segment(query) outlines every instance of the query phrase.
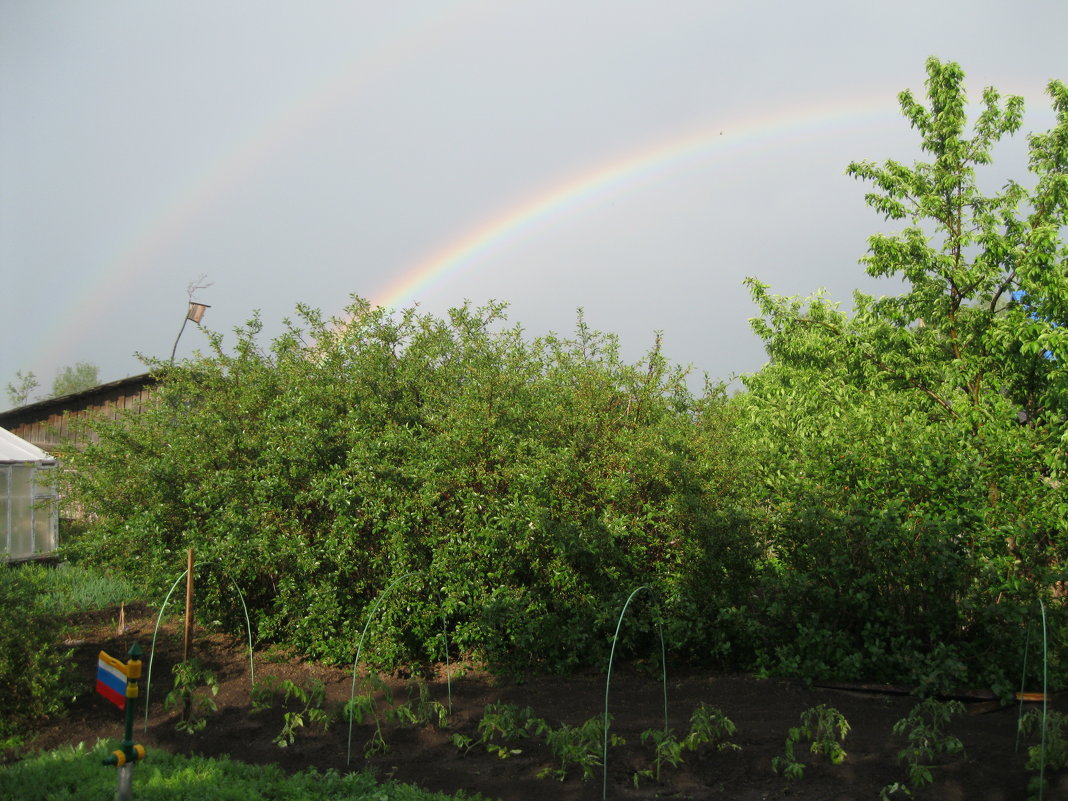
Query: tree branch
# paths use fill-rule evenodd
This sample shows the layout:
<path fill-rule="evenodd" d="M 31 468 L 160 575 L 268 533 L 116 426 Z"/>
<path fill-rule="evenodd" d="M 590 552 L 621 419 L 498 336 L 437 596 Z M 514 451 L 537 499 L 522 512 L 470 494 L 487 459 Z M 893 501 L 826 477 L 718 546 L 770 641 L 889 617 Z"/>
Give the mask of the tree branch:
<path fill-rule="evenodd" d="M 855 350 L 858 354 L 877 367 L 887 376 L 902 382 L 908 386 L 925 394 L 955 418 L 959 416 L 950 403 L 917 379 L 907 377 L 896 371 L 876 356 L 863 350 Z M 799 317 L 798 321 L 806 324 L 819 326 L 828 330 L 844 340 L 848 338 L 846 333 L 837 326 L 826 322 L 804 317 Z"/>

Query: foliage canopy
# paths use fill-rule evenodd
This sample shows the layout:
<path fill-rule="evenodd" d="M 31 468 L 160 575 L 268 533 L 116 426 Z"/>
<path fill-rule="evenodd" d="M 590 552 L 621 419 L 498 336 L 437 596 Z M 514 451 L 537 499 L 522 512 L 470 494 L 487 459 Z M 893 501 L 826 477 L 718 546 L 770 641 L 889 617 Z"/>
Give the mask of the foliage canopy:
<path fill-rule="evenodd" d="M 748 393 L 739 403 L 768 458 L 762 473 L 770 497 L 781 498 L 769 521 L 776 531 L 774 557 L 787 597 L 803 592 L 816 601 L 798 610 L 794 620 L 809 644 L 786 647 L 798 665 L 825 665 L 836 654 L 849 654 L 858 671 L 883 663 L 893 674 L 905 666 L 893 663 L 926 650 L 936 654 L 930 670 L 948 672 L 939 681 L 963 681 L 958 648 L 968 652 L 972 666 L 988 660 L 990 619 L 1019 619 L 1036 597 L 1047 596 L 1064 576 L 1066 510 L 1064 491 L 1066 420 L 1064 324 L 1068 319 L 1068 251 L 1062 238 L 1068 216 L 1068 87 L 1055 80 L 1048 85 L 1058 122 L 1053 131 L 1029 136 L 1032 189 L 1010 180 L 1000 191 L 984 194 L 976 170 L 990 163 L 994 144 L 1021 126 L 1023 100 L 984 90 L 982 111 L 968 131 L 963 73 L 956 63 L 927 62 L 927 104 L 903 91 L 899 102 L 930 160 L 913 164 L 853 162 L 847 172 L 873 185 L 866 202 L 889 220 L 908 223 L 902 232 L 872 235 L 864 263 L 870 276 L 902 278 L 903 293 L 878 299 L 857 292 L 850 315 L 820 294 L 807 299 L 775 297 L 758 281 L 748 282 L 762 315 L 753 322 L 772 359 L 766 369 L 746 379 Z M 996 647 L 1020 653 L 1003 639 Z"/>
<path fill-rule="evenodd" d="M 537 665 L 564 669 L 603 652 L 607 622 L 632 587 L 656 580 L 680 650 L 716 655 L 724 637 L 709 624 L 734 606 L 753 560 L 748 538 L 730 510 L 746 488 L 727 436 L 726 407 L 720 397 L 697 403 L 656 347 L 639 366 L 622 363 L 615 338 L 591 330 L 580 320 L 573 340 L 552 336 L 528 341 L 519 329 L 503 327 L 502 306 L 453 309 L 446 320 L 408 310 L 396 317 L 356 299 L 345 323 L 323 321 L 314 310 L 300 308 L 301 322 L 262 349 L 256 319 L 240 331 L 235 354 L 225 354 L 216 336 L 213 355 L 173 366 L 155 365 L 163 380 L 157 404 L 134 419 L 94 423 L 101 440 L 70 461 L 69 488 L 96 522 L 76 550 L 117 567 L 132 560 L 162 589 L 187 545 L 240 585 L 250 603 L 260 637 L 293 644 L 308 653 L 341 661 L 350 658 L 369 607 L 390 582 L 410 572 L 419 575 L 383 607 L 377 653 L 387 660 L 443 658 L 439 604 L 444 606 L 454 645 L 519 669 Z M 220 580 L 216 603 L 228 605 L 229 584 Z M 647 637 L 652 611 L 631 637 Z"/>

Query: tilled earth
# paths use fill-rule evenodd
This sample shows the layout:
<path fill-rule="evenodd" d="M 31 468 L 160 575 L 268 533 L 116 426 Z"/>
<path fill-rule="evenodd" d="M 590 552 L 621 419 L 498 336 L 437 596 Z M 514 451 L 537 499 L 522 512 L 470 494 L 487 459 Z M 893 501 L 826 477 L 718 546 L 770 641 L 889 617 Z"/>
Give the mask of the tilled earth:
<path fill-rule="evenodd" d="M 164 711 L 162 700 L 171 686 L 171 668 L 181 655 L 181 633 L 175 627 L 163 626 L 157 642 L 151 680 L 147 730 L 140 705 L 135 740 L 152 750 L 230 757 L 252 764 L 279 763 L 285 770 L 370 768 L 379 776 L 451 793 L 461 790 L 504 801 L 601 799 L 603 778 L 599 767 L 588 781 L 573 766 L 563 781 L 537 775 L 558 765 L 543 738 L 520 740 L 503 759 L 480 746 L 477 725 L 487 704 L 505 703 L 528 707 L 553 726 L 576 725 L 604 713 L 605 675 L 536 678 L 520 683 L 500 681 L 473 668 L 452 666 L 451 711 L 446 728 L 382 724 L 387 751 L 364 758 L 375 727 L 368 724 L 353 727 L 351 761 L 347 761 L 348 729 L 337 717 L 351 690 L 351 671 L 256 654 L 256 682 L 270 676 L 306 687 L 313 678 L 323 681 L 333 722 L 326 730 L 312 723 L 296 730 L 294 743 L 283 748 L 274 743 L 283 725 L 281 700 L 264 711 L 251 710 L 248 654 L 241 642 L 224 635 L 198 633 L 192 653 L 219 678 L 218 710 L 208 715 L 206 728 L 191 735 L 178 730 L 179 710 Z M 669 726 L 685 733 L 692 711 L 701 703 L 720 709 L 738 727 L 731 740 L 739 748 L 722 750 L 706 745 L 685 754 L 681 765 L 663 767 L 660 783 L 634 775 L 652 767 L 653 746 L 641 743 L 640 732 L 663 727 L 663 688 L 659 677 L 627 666 L 613 668 L 609 702 L 613 732 L 627 741 L 609 750 L 606 798 L 619 799 L 649 798 L 818 801 L 876 800 L 885 786 L 907 780 L 907 766 L 897 759 L 906 742 L 890 733 L 895 722 L 906 716 L 917 700 L 905 694 L 850 688 L 808 687 L 792 681 L 668 670 Z M 1020 801 L 1026 798 L 1030 772 L 1025 769 L 1027 740 L 1016 750 L 1018 708 L 974 699 L 949 730 L 964 743 L 965 756 L 941 757 L 933 768 L 934 784 L 913 791 L 913 798 L 946 801 Z M 789 727 L 797 726 L 802 712 L 821 703 L 839 710 L 849 722 L 845 761 L 836 766 L 800 747 L 797 756 L 808 764 L 801 779 L 789 781 L 771 770 L 772 757 L 781 756 Z M 127 632 L 117 633 L 115 609 L 82 621 L 71 640 L 78 676 L 91 689 L 99 650 L 124 659 L 133 641 L 142 644 L 146 673 L 155 619 L 142 607 L 126 611 Z M 31 746 L 39 748 L 122 737 L 122 712 L 89 690 L 76 700 L 66 717 L 43 726 Z M 443 669 L 429 683 L 431 698 L 447 705 L 449 695 Z M 1053 775 L 1046 799 L 1068 799 L 1068 775 Z M 403 677 L 385 679 L 398 702 L 417 694 Z M 456 733 L 477 741 L 466 753 L 451 741 Z M 1057 697 L 1052 706 L 1068 712 L 1066 697 Z"/>

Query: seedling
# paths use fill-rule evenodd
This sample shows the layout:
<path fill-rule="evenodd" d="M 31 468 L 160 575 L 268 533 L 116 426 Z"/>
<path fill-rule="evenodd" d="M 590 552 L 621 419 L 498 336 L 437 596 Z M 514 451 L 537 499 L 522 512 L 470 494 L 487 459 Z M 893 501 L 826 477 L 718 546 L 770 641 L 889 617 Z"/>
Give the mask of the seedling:
<path fill-rule="evenodd" d="M 959 701 L 941 702 L 934 698 L 927 698 L 913 707 L 908 716 L 895 723 L 892 729 L 894 735 L 907 737 L 908 746 L 898 753 L 898 759 L 907 763 L 909 785 L 913 788 L 920 788 L 933 782 L 932 763 L 938 754 L 964 754 L 963 744 L 957 737 L 946 734 L 943 730 L 953 717 L 963 714 L 965 706 Z"/>
<path fill-rule="evenodd" d="M 739 749 L 737 745 L 725 740 L 736 731 L 735 724 L 718 709 L 700 703 L 691 716 L 690 730 L 684 738 L 679 740 L 670 728 L 645 730 L 641 735 L 642 744 L 652 741 L 655 745 L 654 764 L 652 768 L 636 772 L 633 779 L 636 788 L 641 778 L 651 779 L 659 783 L 661 779 L 661 771 L 664 764 L 676 767 L 683 762 L 683 752 L 696 750 L 702 744 L 716 744 L 718 750 Z"/>
<path fill-rule="evenodd" d="M 465 756 L 473 748 L 477 741 L 472 738 L 457 732 L 450 737 L 450 742 L 461 751 L 462 755 Z"/>
<path fill-rule="evenodd" d="M 480 740 L 487 750 L 502 759 L 522 752 L 513 746 L 521 740 L 546 735 L 551 729 L 543 719 L 535 717 L 532 707 L 521 707 L 510 704 L 491 704 L 486 707 L 478 725 Z"/>
<path fill-rule="evenodd" d="M 218 710 L 214 697 L 219 691 L 218 681 L 212 672 L 202 667 L 198 660 L 193 658 L 175 664 L 172 670 L 174 677 L 173 687 L 164 700 L 164 710 L 168 710 L 181 704 L 183 711 L 182 717 L 176 725 L 177 729 L 190 735 L 205 728 L 207 723 L 207 714 Z M 199 688 L 204 688 L 210 694 L 198 693 Z"/>
<path fill-rule="evenodd" d="M 431 699 L 429 688 L 426 682 L 422 680 L 417 680 L 418 694 L 418 699 L 414 702 L 410 700 L 404 704 L 399 705 L 387 711 L 387 717 L 400 725 L 419 726 L 435 726 L 439 728 L 445 728 L 448 721 L 448 711 L 444 705 Z"/>
<path fill-rule="evenodd" d="M 1068 767 L 1068 715 L 1054 710 L 1047 710 L 1045 716 L 1044 754 L 1042 742 L 1029 747 L 1026 769 L 1041 772 L 1032 778 L 1028 785 L 1033 798 L 1041 798 L 1044 792 L 1045 770 L 1059 770 Z M 1041 733 L 1043 724 L 1043 712 L 1037 709 L 1031 709 L 1020 720 L 1020 729 L 1024 734 Z"/>
<path fill-rule="evenodd" d="M 323 730 L 327 730 L 331 721 L 330 716 L 323 707 L 325 700 L 325 687 L 322 681 L 313 678 L 305 688 L 285 678 L 279 682 L 275 677 L 269 677 L 252 688 L 253 711 L 261 711 L 271 707 L 278 696 L 282 696 L 281 704 L 283 708 L 283 726 L 279 733 L 272 741 L 280 748 L 288 747 L 295 742 L 297 730 L 313 723 L 321 726 Z M 291 704 L 297 707 L 291 709 Z"/>
<path fill-rule="evenodd" d="M 795 757 L 795 745 L 804 742 L 810 742 L 810 752 L 814 755 L 824 755 L 835 765 L 842 763 L 847 755 L 841 744 L 850 729 L 848 722 L 838 710 L 822 704 L 804 711 L 801 716 L 801 726 L 789 729 L 784 749 L 784 756 L 772 758 L 772 769 L 790 779 L 798 779 L 803 776 L 805 765 Z"/>
<path fill-rule="evenodd" d="M 736 732 L 736 725 L 719 709 L 700 703 L 691 716 L 691 727 L 686 739 L 690 751 L 702 744 L 716 744 L 718 750 L 739 749 L 738 745 L 725 741 Z"/>
<path fill-rule="evenodd" d="M 895 796 L 899 793 L 905 797 L 912 797 L 912 792 L 907 785 L 899 782 L 895 782 L 885 786 L 880 790 L 879 801 L 892 801 Z"/>
<path fill-rule="evenodd" d="M 643 731 L 640 736 L 641 741 L 644 745 L 651 741 L 655 744 L 654 764 L 652 768 L 636 772 L 633 778 L 635 789 L 639 784 L 640 778 L 645 778 L 660 782 L 662 767 L 665 763 L 675 768 L 683 762 L 683 752 L 686 748 L 685 739 L 681 741 L 677 739 L 673 730 L 667 729 L 652 729 Z"/>
<path fill-rule="evenodd" d="M 361 689 L 365 689 L 364 693 L 352 697 L 342 708 L 343 719 L 362 725 L 366 719 L 371 718 L 375 727 L 370 739 L 364 749 L 365 758 L 388 751 L 389 747 L 384 738 L 382 730 L 382 717 L 379 713 L 375 692 L 381 692 L 386 706 L 392 706 L 394 698 L 391 690 L 376 673 L 369 673 L 361 680 Z"/>
<path fill-rule="evenodd" d="M 562 781 L 566 778 L 569 769 L 572 765 L 580 767 L 584 781 L 592 778 L 596 769 L 602 765 L 602 753 L 604 741 L 605 719 L 599 715 L 578 726 L 571 727 L 564 723 L 559 729 L 546 732 L 546 741 L 559 763 L 559 767 L 548 767 L 539 772 L 538 777 L 543 778 L 550 776 Z M 610 738 L 610 745 L 615 746 L 624 744 L 626 740 L 613 734 Z M 611 724 L 611 715 L 607 722 Z"/>

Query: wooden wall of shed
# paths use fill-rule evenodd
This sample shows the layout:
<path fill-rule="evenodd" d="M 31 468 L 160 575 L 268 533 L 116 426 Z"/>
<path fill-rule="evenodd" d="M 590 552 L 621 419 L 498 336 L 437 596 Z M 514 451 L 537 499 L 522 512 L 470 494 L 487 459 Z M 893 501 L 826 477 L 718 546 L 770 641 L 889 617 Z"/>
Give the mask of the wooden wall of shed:
<path fill-rule="evenodd" d="M 102 414 L 114 420 L 122 410 L 142 411 L 153 391 L 150 386 L 139 386 L 110 388 L 84 400 L 76 406 L 64 408 L 59 407 L 11 424 L 8 430 L 45 451 L 59 458 L 71 447 L 78 448 L 85 444 L 71 423 L 90 414 Z"/>

